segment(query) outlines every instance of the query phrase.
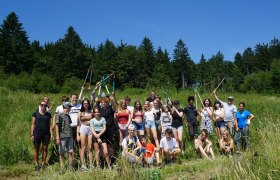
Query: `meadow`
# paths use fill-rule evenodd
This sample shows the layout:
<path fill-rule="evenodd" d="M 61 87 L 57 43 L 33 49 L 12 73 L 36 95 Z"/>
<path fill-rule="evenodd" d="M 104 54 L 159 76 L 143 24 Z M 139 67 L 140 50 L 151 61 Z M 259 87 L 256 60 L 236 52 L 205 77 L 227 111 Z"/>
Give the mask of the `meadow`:
<path fill-rule="evenodd" d="M 164 166 L 160 168 L 154 167 L 150 168 L 136 167 L 132 167 L 120 159 L 116 167 L 111 171 L 104 169 L 94 169 L 93 171 L 83 172 L 78 171 L 74 172 L 67 172 L 61 176 L 59 173 L 59 162 L 52 164 L 44 171 L 35 174 L 32 154 L 33 150 L 33 146 L 30 137 L 31 116 L 33 112 L 38 106 L 39 99 L 46 95 L 50 97 L 52 101 L 59 105 L 62 94 L 35 94 L 24 91 L 18 91 L 14 92 L 4 87 L 0 87 L 0 97 L 2 106 L 0 109 L 0 177 L 4 179 L 87 179 L 164 179 L 280 179 L 280 138 L 278 138 L 280 127 L 280 97 L 276 95 L 244 94 L 236 93 L 217 93 L 220 99 L 226 100 L 227 95 L 233 95 L 235 98 L 235 106 L 241 101 L 246 102 L 246 108 L 256 116 L 251 123 L 250 128 L 250 148 L 247 152 L 242 151 L 240 156 L 235 155 L 231 158 L 221 156 L 217 147 L 213 145 L 216 157 L 216 161 L 208 161 L 197 156 L 192 142 L 188 142 L 186 138 L 184 139 L 186 147 L 185 154 L 180 156 L 180 160 L 170 166 Z M 139 99 L 143 102 L 149 94 L 149 90 L 133 89 L 115 93 L 119 99 L 129 96 L 134 100 Z M 178 91 L 169 91 L 170 98 L 180 100 L 182 108 L 186 105 L 186 98 L 190 95 L 194 95 L 193 91 Z M 202 99 L 209 97 L 209 93 L 205 93 L 201 92 Z M 49 145 L 49 151 L 53 151 L 54 141 Z M 163 91 L 158 90 L 158 94 L 163 97 Z M 184 129 L 185 137 L 187 136 L 186 128 Z M 51 111 L 53 115 L 55 107 Z"/>

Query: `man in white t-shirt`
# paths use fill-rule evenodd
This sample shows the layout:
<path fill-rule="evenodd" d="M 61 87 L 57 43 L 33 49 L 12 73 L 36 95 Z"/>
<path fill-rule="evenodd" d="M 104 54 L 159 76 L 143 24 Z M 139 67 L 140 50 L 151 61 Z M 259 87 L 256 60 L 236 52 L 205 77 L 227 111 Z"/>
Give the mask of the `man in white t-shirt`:
<path fill-rule="evenodd" d="M 237 109 L 235 105 L 233 104 L 233 100 L 234 100 L 233 96 L 229 96 L 227 102 L 224 102 L 220 100 L 217 96 L 215 91 L 213 91 L 215 98 L 220 102 L 222 102 L 221 103 L 223 107 L 225 112 L 224 117 L 224 119 L 226 127 L 231 134 L 232 136 L 234 133 L 234 123 L 236 120 L 236 115 Z"/>
<path fill-rule="evenodd" d="M 123 157 L 124 157 L 131 163 L 136 163 L 134 162 L 141 163 L 142 161 L 144 151 L 145 153 L 145 148 L 142 148 L 142 146 L 137 136 L 134 136 L 134 132 L 135 128 L 133 125 L 130 125 L 128 128 L 128 136 L 123 139 L 122 144 L 123 151 L 122 153 Z"/>
<path fill-rule="evenodd" d="M 181 151 L 177 142 L 175 138 L 172 137 L 172 133 L 173 133 L 171 129 L 167 129 L 165 132 L 165 137 L 162 138 L 160 142 L 160 149 L 162 153 L 166 158 L 166 162 L 167 164 L 171 163 L 173 159 L 177 157 L 177 155 L 179 155 Z"/>
<path fill-rule="evenodd" d="M 78 144 L 77 139 L 77 133 L 79 133 L 78 129 L 77 131 L 78 121 L 78 113 L 79 113 L 81 109 L 81 105 L 82 104 L 78 103 L 78 95 L 74 93 L 72 94 L 71 95 L 71 102 L 70 102 L 72 107 L 71 108 L 69 113 L 72 123 L 71 122 L 72 132 L 74 144 Z"/>

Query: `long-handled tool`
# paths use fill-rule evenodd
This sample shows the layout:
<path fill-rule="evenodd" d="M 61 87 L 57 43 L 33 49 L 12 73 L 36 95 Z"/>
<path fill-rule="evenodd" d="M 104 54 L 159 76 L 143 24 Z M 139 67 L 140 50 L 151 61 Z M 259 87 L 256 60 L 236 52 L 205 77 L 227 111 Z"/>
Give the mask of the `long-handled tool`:
<path fill-rule="evenodd" d="M 218 85 L 212 92 L 211 96 L 213 96 L 214 93 L 220 86 L 225 79 L 227 77 L 224 77 Z"/>

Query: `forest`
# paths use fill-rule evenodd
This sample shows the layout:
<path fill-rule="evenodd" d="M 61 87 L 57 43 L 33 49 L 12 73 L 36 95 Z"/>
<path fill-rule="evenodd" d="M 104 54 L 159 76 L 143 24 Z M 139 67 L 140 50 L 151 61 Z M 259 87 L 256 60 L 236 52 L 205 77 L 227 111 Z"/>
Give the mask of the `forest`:
<path fill-rule="evenodd" d="M 118 44 L 114 44 L 109 38 L 97 45 L 85 44 L 72 26 L 68 27 L 63 37 L 54 42 L 49 42 L 43 44 L 36 40 L 30 42 L 28 35 L 15 12 L 11 12 L 1 24 L 0 31 L 0 86 L 4 86 L 12 90 L 26 90 L 35 93 L 47 93 L 70 92 L 79 88 L 82 86 L 89 67 L 93 67 L 92 78 L 90 84 L 94 84 L 103 77 L 114 72 L 115 78 L 116 89 L 122 90 L 126 88 L 142 88 L 147 89 L 156 88 L 181 90 L 195 86 L 207 91 L 213 89 L 225 76 L 226 79 L 222 87 L 222 91 L 231 92 L 235 91 L 244 93 L 246 92 L 263 93 L 267 94 L 272 93 L 279 94 L 280 86 L 280 41 L 275 37 L 268 43 L 258 44 L 253 47 L 248 47 L 242 52 L 237 52 L 233 60 L 225 60 L 222 52 L 218 52 L 207 60 L 202 53 L 200 62 L 194 62 L 190 56 L 187 46 L 183 40 L 179 39 L 175 45 L 172 54 L 160 47 L 154 47 L 152 41 L 149 37 L 144 37 L 140 46 L 130 45 L 122 41 Z"/>

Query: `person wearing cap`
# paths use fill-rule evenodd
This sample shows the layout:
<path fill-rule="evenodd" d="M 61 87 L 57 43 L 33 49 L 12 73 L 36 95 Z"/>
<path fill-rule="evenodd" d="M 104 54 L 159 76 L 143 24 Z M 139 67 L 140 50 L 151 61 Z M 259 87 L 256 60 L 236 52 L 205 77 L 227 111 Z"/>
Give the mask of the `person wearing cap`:
<path fill-rule="evenodd" d="M 63 106 L 63 112 L 57 115 L 56 122 L 56 142 L 59 147 L 59 151 L 60 167 L 61 168 L 60 172 L 63 173 L 64 171 L 64 155 L 66 151 L 69 153 L 69 164 L 70 170 L 73 170 L 74 150 L 73 152 L 73 142 L 72 129 L 70 124 L 72 123 L 71 119 L 68 113 L 69 113 L 71 107 L 72 107 L 70 103 L 68 102 L 64 102 L 62 106 Z"/>
<path fill-rule="evenodd" d="M 191 142 L 192 141 L 193 141 L 196 135 L 198 135 L 198 124 L 197 117 L 199 113 L 194 105 L 194 100 L 195 100 L 194 96 L 189 96 L 188 99 L 188 105 L 184 108 L 184 112 L 186 119 L 188 130 Z"/>
<path fill-rule="evenodd" d="M 131 124 L 128 128 L 128 136 L 123 139 L 122 144 L 123 151 L 122 153 L 123 157 L 127 159 L 130 163 L 140 163 L 142 162 L 143 154 L 145 151 L 145 150 L 142 146 L 137 136 L 134 136 L 135 127 L 132 125 Z"/>
<path fill-rule="evenodd" d="M 43 151 L 42 164 L 42 168 L 44 169 L 47 167 L 46 162 L 48 151 L 48 146 L 50 139 L 54 140 L 53 135 L 51 124 L 51 115 L 52 114 L 47 111 L 47 104 L 45 101 L 41 101 L 39 110 L 37 110 L 32 114 L 31 135 L 31 139 L 34 145 L 34 153 L 35 171 L 39 171 L 40 167 L 38 163 L 40 147 L 41 143 L 43 147 L 42 149 Z"/>
<path fill-rule="evenodd" d="M 174 100 L 172 109 L 171 110 L 172 121 L 171 125 L 174 137 L 179 145 L 180 149 L 183 151 L 184 149 L 182 140 L 183 136 L 183 110 L 184 109 L 180 108 L 180 102 L 178 100 Z M 170 104 L 169 106 L 171 106 Z"/>
<path fill-rule="evenodd" d="M 245 104 L 244 102 L 240 102 L 239 105 L 239 109 L 236 114 L 235 128 L 236 132 L 234 138 L 234 143 L 235 143 L 237 147 L 237 151 L 240 151 L 241 145 L 240 141 L 243 140 L 244 140 L 244 147 L 242 147 L 246 150 L 248 148 L 249 142 L 249 126 L 251 121 L 254 117 L 254 115 L 245 109 Z"/>
<path fill-rule="evenodd" d="M 181 152 L 181 151 L 177 142 L 175 138 L 172 137 L 173 134 L 171 129 L 167 129 L 165 132 L 165 137 L 163 137 L 160 141 L 160 149 L 163 155 L 165 156 L 166 160 L 166 164 L 168 164 L 172 162 Z"/>
<path fill-rule="evenodd" d="M 229 96 L 228 99 L 228 101 L 226 102 L 221 101 L 216 94 L 216 91 L 213 91 L 214 97 L 219 101 L 220 101 L 223 107 L 225 112 L 224 115 L 224 119 L 226 127 L 233 137 L 234 131 L 234 123 L 236 120 L 236 115 L 237 109 L 235 105 L 233 104 L 234 98 L 233 96 Z"/>

